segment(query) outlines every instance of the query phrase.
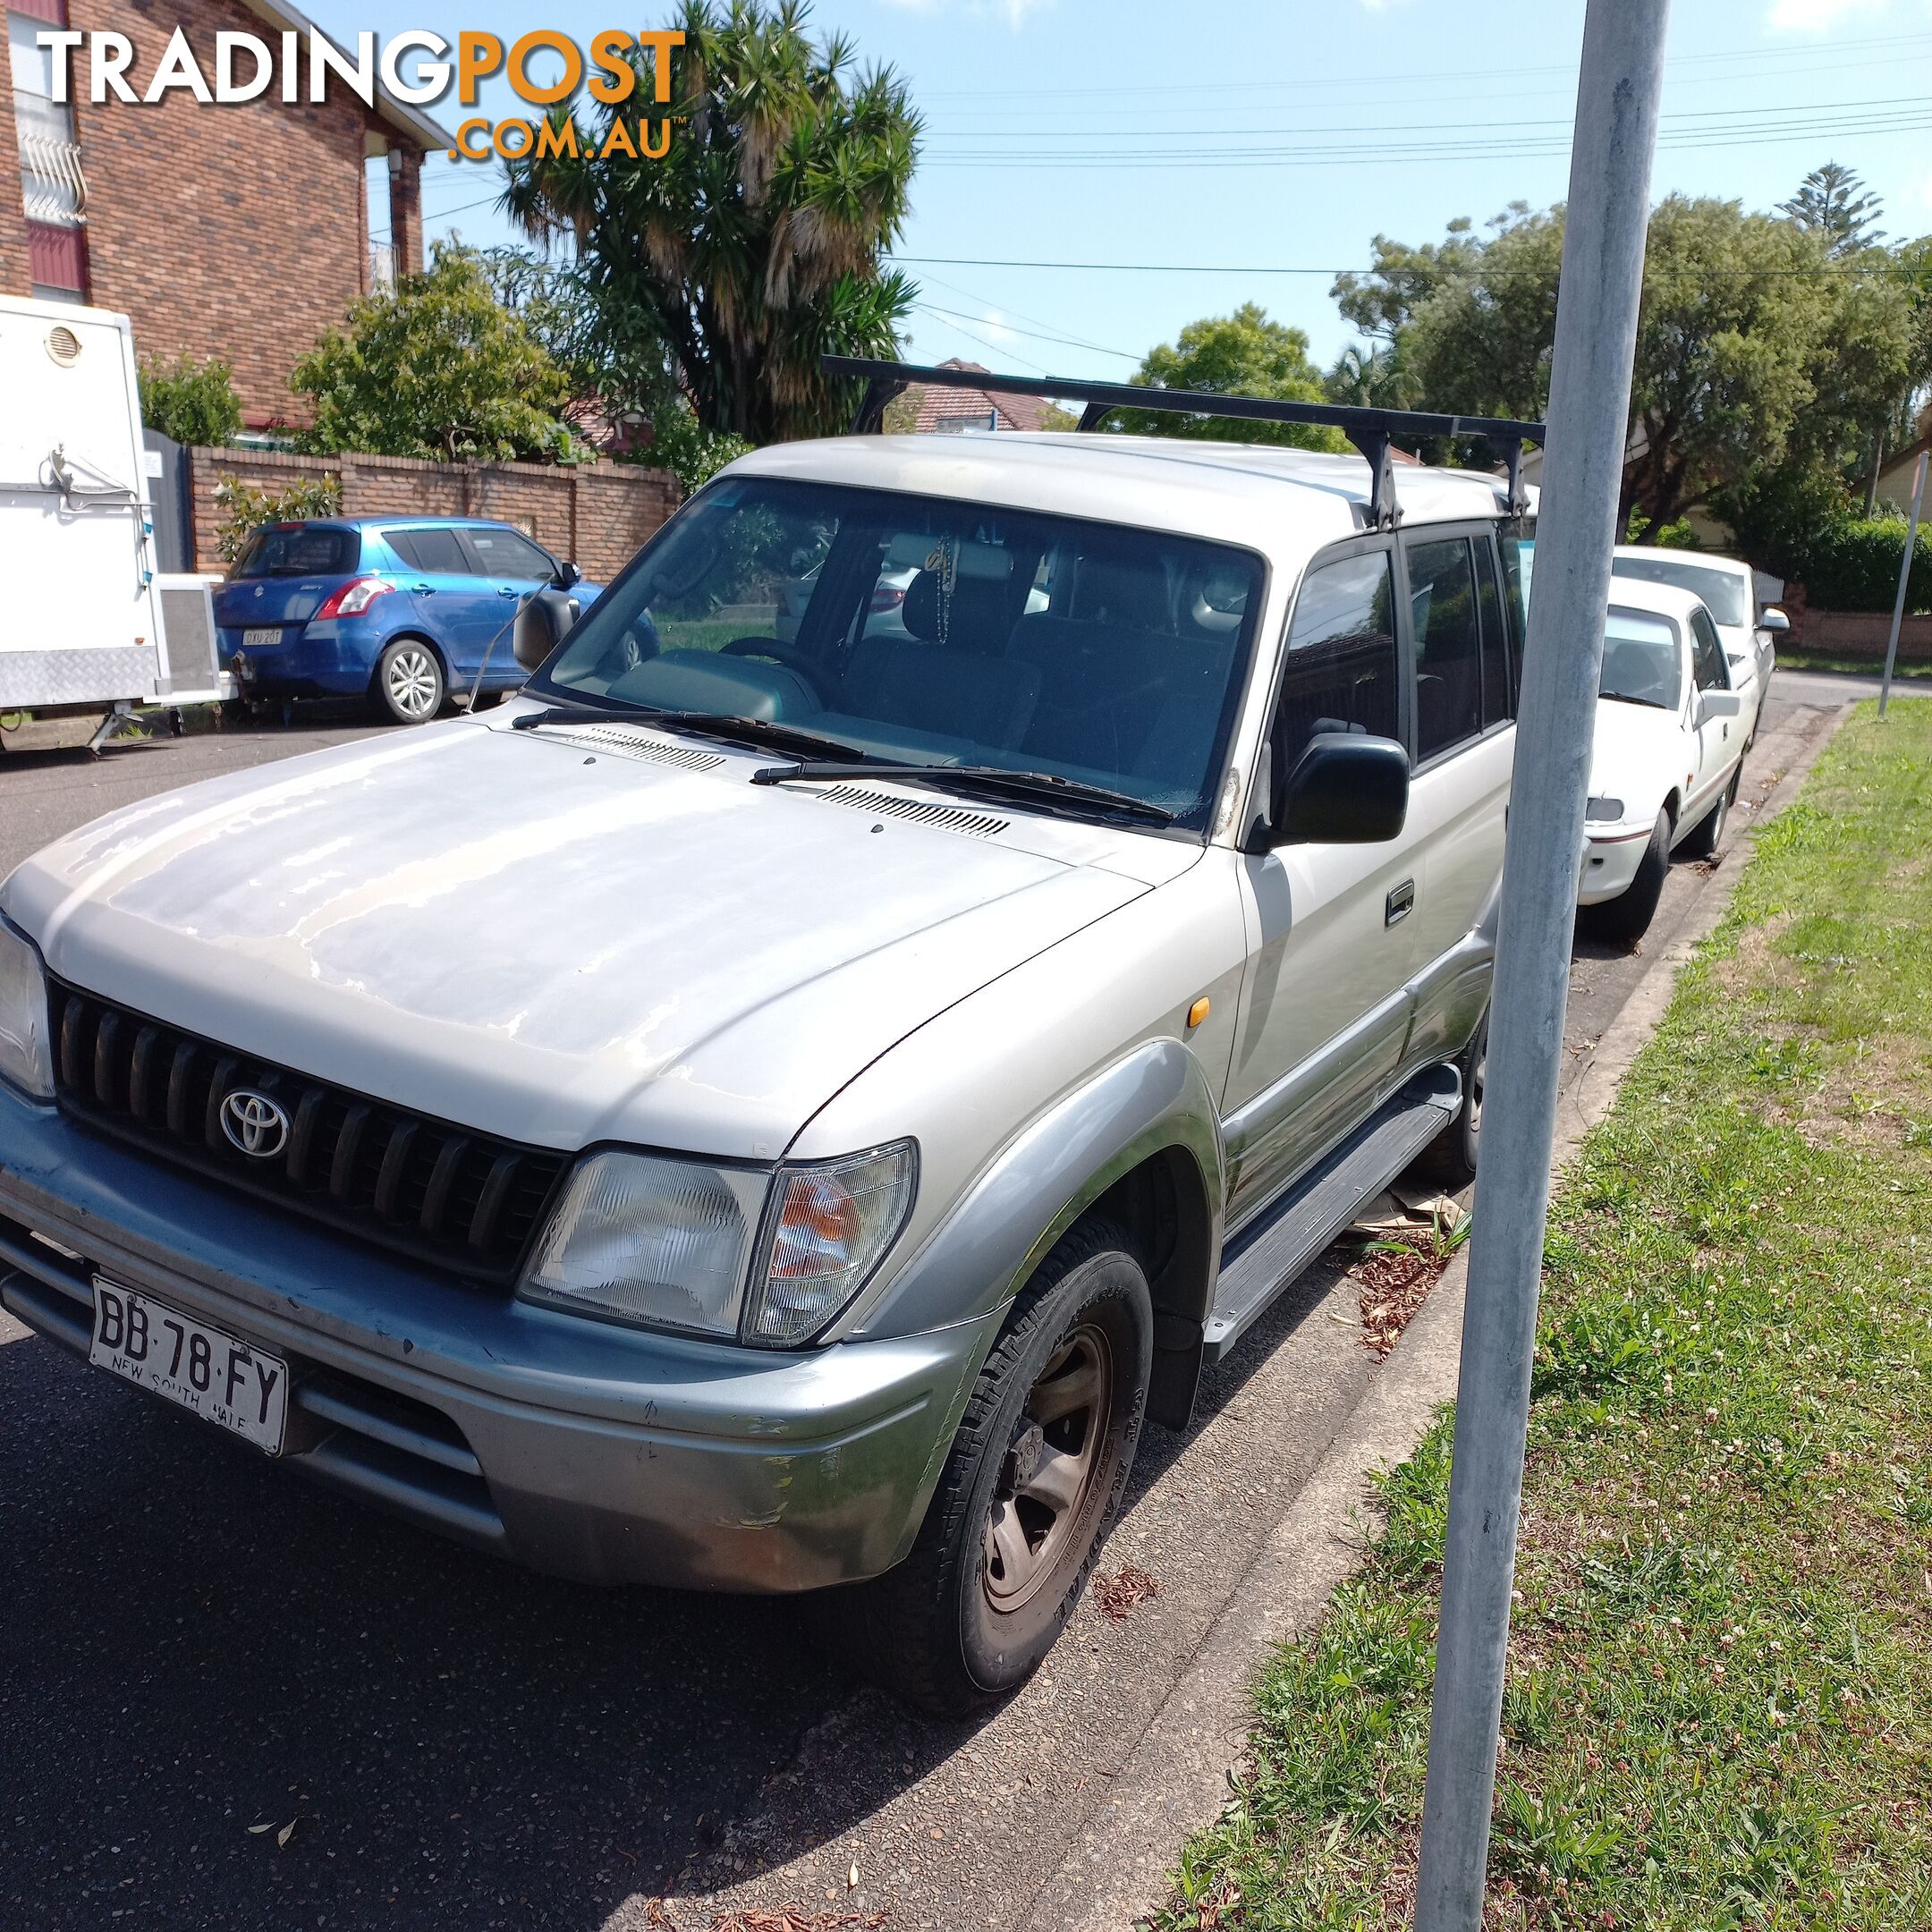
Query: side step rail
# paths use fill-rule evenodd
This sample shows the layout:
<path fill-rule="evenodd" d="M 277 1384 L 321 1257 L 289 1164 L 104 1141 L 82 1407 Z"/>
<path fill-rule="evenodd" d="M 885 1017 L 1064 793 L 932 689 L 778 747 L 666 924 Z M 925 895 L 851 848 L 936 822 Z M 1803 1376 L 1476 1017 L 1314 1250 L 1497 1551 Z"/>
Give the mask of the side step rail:
<path fill-rule="evenodd" d="M 1415 1075 L 1366 1123 L 1224 1247 L 1212 1313 L 1206 1326 L 1204 1360 L 1210 1364 L 1224 1357 L 1249 1326 L 1357 1215 L 1361 1206 L 1386 1187 L 1456 1116 L 1462 1105 L 1461 1077 L 1453 1066 L 1438 1065 Z"/>

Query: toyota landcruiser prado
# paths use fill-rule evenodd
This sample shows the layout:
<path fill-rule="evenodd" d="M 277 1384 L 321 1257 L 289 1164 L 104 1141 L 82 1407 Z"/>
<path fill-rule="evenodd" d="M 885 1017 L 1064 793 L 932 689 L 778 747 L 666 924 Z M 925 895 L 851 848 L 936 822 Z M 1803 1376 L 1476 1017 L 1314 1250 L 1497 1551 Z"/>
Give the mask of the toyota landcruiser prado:
<path fill-rule="evenodd" d="M 49 845 L 0 886 L 0 1300 L 40 1333 L 318 1478 L 479 1548 L 581 1578 L 838 1597 L 875 1669 L 928 1707 L 964 1708 L 1020 1682 L 1070 1614 L 1126 1481 L 1144 1418 L 1184 1428 L 1200 1375 L 1373 1193 L 1424 1150 L 1465 1174 L 1474 1157 L 1520 644 L 1514 479 L 1389 463 L 1385 430 L 1449 420 L 1338 413 L 1371 457 L 1097 435 L 848 438 L 768 448 L 733 464 L 671 521 L 503 708 L 213 779 L 120 810 Z"/>

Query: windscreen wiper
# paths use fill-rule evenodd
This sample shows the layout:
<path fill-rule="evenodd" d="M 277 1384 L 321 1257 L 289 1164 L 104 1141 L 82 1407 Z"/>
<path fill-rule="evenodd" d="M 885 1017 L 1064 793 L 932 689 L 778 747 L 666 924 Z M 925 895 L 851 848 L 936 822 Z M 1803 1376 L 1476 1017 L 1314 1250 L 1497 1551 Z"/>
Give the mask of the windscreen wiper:
<path fill-rule="evenodd" d="M 862 762 L 815 760 L 764 768 L 753 774 L 750 782 L 758 784 L 867 778 L 911 778 L 943 790 L 949 786 L 967 791 L 1004 792 L 1045 802 L 1114 812 L 1153 825 L 1172 825 L 1176 814 L 1139 797 L 1043 772 L 996 767 L 872 760 Z"/>
<path fill-rule="evenodd" d="M 1673 707 L 1657 700 L 1619 692 L 1599 691 L 1599 697 L 1606 699 L 1652 708 L 1672 710 Z"/>
<path fill-rule="evenodd" d="M 825 757 L 862 762 L 868 755 L 841 741 L 779 723 L 730 715 L 692 713 L 644 706 L 555 707 L 521 715 L 510 722 L 512 730 L 526 730 L 546 725 L 641 724 L 754 749 L 797 752 L 808 758 Z"/>

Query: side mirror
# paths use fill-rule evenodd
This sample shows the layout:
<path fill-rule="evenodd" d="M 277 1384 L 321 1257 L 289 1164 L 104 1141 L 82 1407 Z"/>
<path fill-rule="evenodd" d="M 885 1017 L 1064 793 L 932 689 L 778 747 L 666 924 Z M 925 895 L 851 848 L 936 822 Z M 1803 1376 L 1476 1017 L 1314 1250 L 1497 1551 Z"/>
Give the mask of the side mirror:
<path fill-rule="evenodd" d="M 1405 747 L 1388 738 L 1339 732 L 1315 734 L 1282 782 L 1271 805 L 1271 827 L 1263 829 L 1257 851 L 1292 843 L 1377 843 L 1397 838 L 1405 825 L 1410 785 L 1409 758 Z"/>
<path fill-rule="evenodd" d="M 1699 691 L 1696 713 L 1696 724 L 1700 726 L 1716 718 L 1738 716 L 1741 709 L 1741 699 L 1736 692 L 1713 690 Z"/>
<path fill-rule="evenodd" d="M 545 662 L 554 647 L 555 637 L 547 612 L 538 595 L 527 594 L 520 598 L 514 619 L 513 647 L 515 661 L 527 671 L 534 672 Z"/>
<path fill-rule="evenodd" d="M 558 564 L 553 582 L 556 589 L 567 590 L 581 580 L 581 572 L 573 561 L 564 560 Z"/>
<path fill-rule="evenodd" d="M 1791 628 L 1789 618 L 1781 608 L 1775 606 L 1767 606 L 1760 614 L 1758 621 L 1758 629 L 1776 634 L 1787 633 Z"/>

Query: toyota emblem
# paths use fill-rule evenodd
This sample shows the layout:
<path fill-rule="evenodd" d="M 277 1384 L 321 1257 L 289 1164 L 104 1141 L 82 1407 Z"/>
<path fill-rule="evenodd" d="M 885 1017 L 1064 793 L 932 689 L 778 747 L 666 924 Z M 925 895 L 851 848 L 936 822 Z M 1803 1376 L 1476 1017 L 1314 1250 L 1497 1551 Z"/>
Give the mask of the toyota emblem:
<path fill-rule="evenodd" d="M 286 1111 L 267 1095 L 250 1089 L 233 1089 L 222 1100 L 219 1116 L 224 1134 L 238 1150 L 253 1158 L 271 1158 L 281 1152 L 287 1141 L 290 1123 Z"/>

